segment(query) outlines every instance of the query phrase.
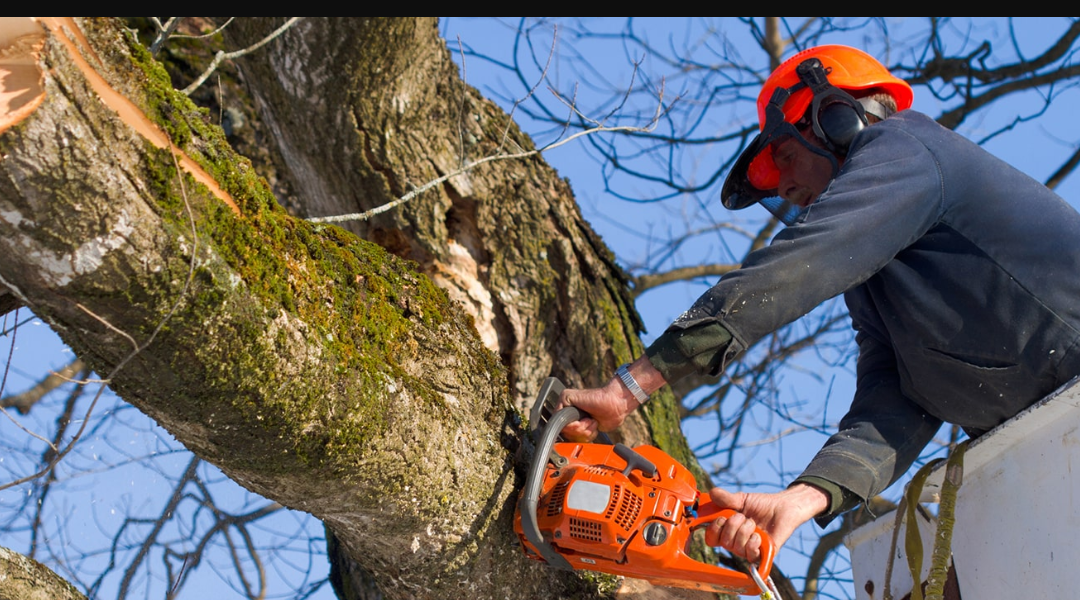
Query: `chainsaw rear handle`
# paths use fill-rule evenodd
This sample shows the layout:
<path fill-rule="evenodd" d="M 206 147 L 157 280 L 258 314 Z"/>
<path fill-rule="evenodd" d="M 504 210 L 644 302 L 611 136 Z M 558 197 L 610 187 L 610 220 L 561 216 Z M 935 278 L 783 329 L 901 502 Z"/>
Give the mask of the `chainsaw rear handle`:
<path fill-rule="evenodd" d="M 721 508 L 712 501 L 707 493 L 699 492 L 699 497 L 696 516 L 689 521 L 691 531 L 707 526 L 719 518 L 729 518 L 737 512 L 729 508 Z M 761 541 L 760 556 L 756 570 L 763 580 L 768 578 L 776 552 L 776 548 L 768 534 L 760 528 L 755 528 L 755 533 L 757 533 Z"/>

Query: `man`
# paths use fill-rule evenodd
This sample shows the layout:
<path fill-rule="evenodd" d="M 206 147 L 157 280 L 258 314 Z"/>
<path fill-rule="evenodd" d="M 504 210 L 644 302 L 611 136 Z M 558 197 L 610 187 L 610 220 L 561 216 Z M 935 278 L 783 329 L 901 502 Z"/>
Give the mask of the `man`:
<path fill-rule="evenodd" d="M 711 492 L 713 501 L 740 513 L 709 527 L 707 540 L 754 560 L 758 555 L 757 525 L 781 546 L 798 526 L 815 516 L 823 523 L 885 489 L 907 470 L 944 421 L 959 424 L 973 437 L 990 430 L 1080 373 L 1080 215 L 1048 189 L 910 107 L 912 89 L 866 53 L 843 46 L 820 46 L 793 56 L 768 77 L 758 101 L 761 132 L 736 163 L 721 192 L 724 205 L 735 210 L 760 202 L 788 225 L 767 248 L 758 251 L 706 293 L 632 364 L 623 366 L 603 389 L 564 391 L 563 402 L 581 408 L 594 417 L 569 425 L 563 432 L 580 440 L 615 427 L 657 388 L 692 372 L 720 373 L 732 359 L 762 337 L 805 314 L 830 297 L 844 293 L 859 345 L 856 394 L 838 429 L 791 487 L 774 494 Z"/>

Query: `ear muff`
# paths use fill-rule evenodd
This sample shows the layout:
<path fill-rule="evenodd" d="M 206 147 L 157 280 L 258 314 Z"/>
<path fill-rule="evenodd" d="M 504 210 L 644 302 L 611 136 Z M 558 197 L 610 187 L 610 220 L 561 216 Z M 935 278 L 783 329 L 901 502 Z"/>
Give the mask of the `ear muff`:
<path fill-rule="evenodd" d="M 834 86 L 828 81 L 828 71 L 817 58 L 810 58 L 799 64 L 796 70 L 801 82 L 811 89 L 813 98 L 808 114 L 814 132 L 830 151 L 845 156 L 854 137 L 868 125 L 863 105 L 845 91 Z"/>
<path fill-rule="evenodd" d="M 867 126 L 866 118 L 854 108 L 862 105 L 852 105 L 842 101 L 832 103 L 819 110 L 816 115 L 815 133 L 820 131 L 819 135 L 830 149 L 835 152 L 846 154 L 849 147 L 855 136 Z"/>

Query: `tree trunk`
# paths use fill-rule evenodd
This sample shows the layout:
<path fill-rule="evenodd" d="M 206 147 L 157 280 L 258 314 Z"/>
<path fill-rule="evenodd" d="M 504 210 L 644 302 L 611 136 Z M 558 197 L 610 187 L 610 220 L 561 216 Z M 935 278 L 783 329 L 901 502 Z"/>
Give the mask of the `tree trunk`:
<path fill-rule="evenodd" d="M 312 19 L 299 22 L 266 50 L 241 58 L 241 69 L 296 197 L 293 204 L 304 218 L 346 214 L 374 209 L 474 160 L 534 147 L 504 112 L 462 81 L 432 18 Z M 482 340 L 508 365 L 511 390 L 520 404 L 531 401 L 544 377 L 554 374 L 573 386 L 606 380 L 617 365 L 637 353 L 640 323 L 627 291 L 626 277 L 579 212 L 568 185 L 538 157 L 495 162 L 459 175 L 395 209 L 367 220 L 346 222 L 342 226 L 414 262 L 473 316 Z M 226 28 L 230 48 L 250 46 L 271 32 L 279 23 L 263 19 L 241 20 Z"/>
<path fill-rule="evenodd" d="M 312 224 L 286 214 L 247 160 L 235 155 L 210 117 L 173 89 L 166 73 L 117 21 L 47 18 L 33 35 L 11 34 L 36 82 L 6 93 L 22 100 L 0 126 L 0 286 L 41 317 L 126 400 L 154 418 L 187 447 L 249 489 L 322 519 L 351 558 L 373 575 L 386 596 L 408 598 L 520 598 L 597 593 L 598 586 L 523 559 L 510 529 L 515 487 L 513 451 L 520 433 L 513 400 L 531 397 L 542 378 L 552 373 L 573 385 L 597 383 L 640 350 L 637 319 L 618 266 L 578 213 L 568 186 L 537 157 L 494 164 L 467 173 L 387 214 L 349 228 L 393 252 L 331 225 Z M 473 158 L 497 152 L 500 143 L 531 147 L 499 110 L 462 84 L 430 19 L 305 20 L 242 66 L 307 216 L 377 207 Z M 669 398 L 649 405 L 659 443 L 692 465 Z M 276 25 L 262 20 L 235 31 L 237 41 L 257 37 Z M 639 423 L 630 438 L 646 439 L 648 427 Z"/>

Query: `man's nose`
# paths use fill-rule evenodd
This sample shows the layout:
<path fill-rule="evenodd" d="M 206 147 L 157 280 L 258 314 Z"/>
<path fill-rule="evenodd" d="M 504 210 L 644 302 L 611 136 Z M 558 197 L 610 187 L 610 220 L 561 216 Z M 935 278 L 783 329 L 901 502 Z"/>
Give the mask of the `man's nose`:
<path fill-rule="evenodd" d="M 778 195 L 786 201 L 791 202 L 794 196 L 797 192 L 798 187 L 792 179 L 782 172 L 781 173 L 778 186 Z"/>

